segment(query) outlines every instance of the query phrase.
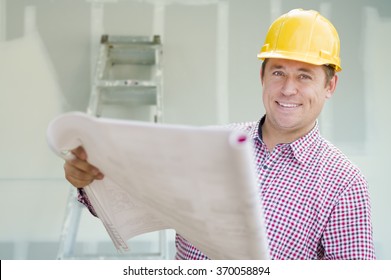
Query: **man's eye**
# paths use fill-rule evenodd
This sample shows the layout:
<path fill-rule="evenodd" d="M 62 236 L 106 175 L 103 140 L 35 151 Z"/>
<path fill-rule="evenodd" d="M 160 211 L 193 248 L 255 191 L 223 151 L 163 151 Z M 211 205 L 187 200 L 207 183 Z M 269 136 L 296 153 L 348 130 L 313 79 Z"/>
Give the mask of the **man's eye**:
<path fill-rule="evenodd" d="M 272 74 L 275 76 L 284 76 L 284 73 L 281 71 L 274 71 Z"/>
<path fill-rule="evenodd" d="M 299 77 L 299 78 L 303 80 L 312 79 L 312 77 L 308 75 L 304 74 L 300 74 Z"/>

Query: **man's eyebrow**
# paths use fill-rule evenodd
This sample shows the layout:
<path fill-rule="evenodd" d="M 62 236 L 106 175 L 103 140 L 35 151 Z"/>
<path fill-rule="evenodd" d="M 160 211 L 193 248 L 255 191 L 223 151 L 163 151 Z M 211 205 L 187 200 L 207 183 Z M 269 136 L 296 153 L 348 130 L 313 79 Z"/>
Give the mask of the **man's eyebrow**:
<path fill-rule="evenodd" d="M 299 68 L 298 71 L 303 72 L 310 73 L 308 74 L 312 74 L 315 72 L 313 70 L 306 68 Z"/>
<path fill-rule="evenodd" d="M 277 64 L 272 64 L 270 68 L 273 69 L 280 69 L 285 68 L 281 65 Z"/>
<path fill-rule="evenodd" d="M 298 72 L 304 72 L 309 74 L 313 74 L 314 72 L 313 70 L 305 67 L 302 67 L 297 69 Z M 285 67 L 283 65 L 279 64 L 272 64 L 270 67 L 271 71 L 272 70 L 284 69 Z"/>

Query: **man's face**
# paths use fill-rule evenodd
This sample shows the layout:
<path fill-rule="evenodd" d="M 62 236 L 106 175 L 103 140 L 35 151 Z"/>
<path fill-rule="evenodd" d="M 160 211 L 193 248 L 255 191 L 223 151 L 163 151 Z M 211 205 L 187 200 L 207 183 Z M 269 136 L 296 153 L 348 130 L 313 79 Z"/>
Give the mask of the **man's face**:
<path fill-rule="evenodd" d="M 313 128 L 314 124 L 322 109 L 326 100 L 331 97 L 335 89 L 337 81 L 337 76 L 333 77 L 330 82 L 326 84 L 326 75 L 322 66 L 319 66 L 297 61 L 281 59 L 270 58 L 266 65 L 262 82 L 263 90 L 263 101 L 266 111 L 266 117 L 265 124 L 271 132 L 300 137 L 306 134 Z"/>

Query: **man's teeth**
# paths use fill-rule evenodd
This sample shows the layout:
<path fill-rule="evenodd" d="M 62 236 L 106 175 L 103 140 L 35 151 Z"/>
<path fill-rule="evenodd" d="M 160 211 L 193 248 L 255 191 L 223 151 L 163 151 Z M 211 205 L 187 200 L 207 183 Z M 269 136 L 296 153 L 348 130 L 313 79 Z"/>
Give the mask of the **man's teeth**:
<path fill-rule="evenodd" d="M 283 103 L 278 102 L 279 105 L 283 107 L 290 108 L 294 108 L 299 106 L 299 104 L 295 104 Z"/>

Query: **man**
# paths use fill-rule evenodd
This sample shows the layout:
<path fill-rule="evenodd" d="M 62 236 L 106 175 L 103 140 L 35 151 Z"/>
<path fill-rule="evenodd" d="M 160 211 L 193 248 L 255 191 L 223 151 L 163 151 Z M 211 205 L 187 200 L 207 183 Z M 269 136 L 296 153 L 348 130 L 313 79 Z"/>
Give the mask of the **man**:
<path fill-rule="evenodd" d="M 337 32 L 331 23 L 317 12 L 298 9 L 293 10 L 277 19 L 270 27 L 263 46 L 258 56 L 263 62 L 261 70 L 261 78 L 263 90 L 263 101 L 266 113 L 260 121 L 252 123 L 232 125 L 236 128 L 247 131 L 254 142 L 254 159 L 256 164 L 271 259 L 375 259 L 370 212 L 370 202 L 367 182 L 359 171 L 338 149 L 320 136 L 317 119 L 327 99 L 331 98 L 336 88 L 338 79 L 336 72 L 341 71 L 339 53 L 340 44 Z M 89 164 L 84 149 L 80 147 L 73 151 L 77 158 L 64 164 L 66 178 L 76 187 L 82 188 L 94 180 L 104 178 L 100 171 Z M 180 235 L 176 235 L 177 259 L 208 259 L 206 256 Z M 81 189 L 81 200 L 92 210 L 87 197 Z"/>

